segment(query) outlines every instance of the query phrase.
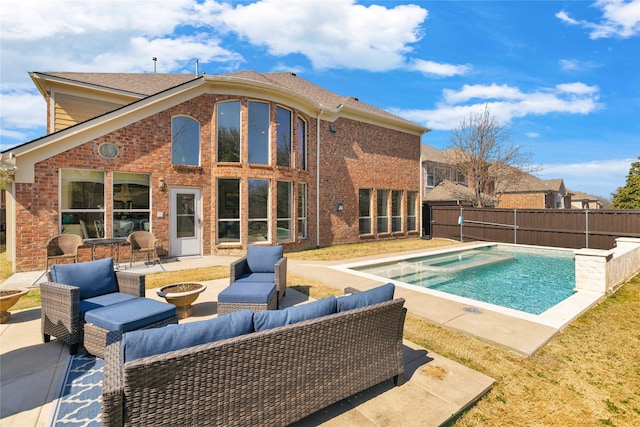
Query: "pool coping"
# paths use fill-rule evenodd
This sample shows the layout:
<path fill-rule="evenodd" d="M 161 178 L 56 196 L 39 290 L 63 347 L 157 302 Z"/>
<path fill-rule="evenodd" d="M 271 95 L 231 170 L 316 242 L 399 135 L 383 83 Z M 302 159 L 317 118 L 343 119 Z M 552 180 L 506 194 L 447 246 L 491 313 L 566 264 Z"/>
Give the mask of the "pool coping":
<path fill-rule="evenodd" d="M 606 296 L 601 293 L 582 290 L 578 290 L 572 295 L 538 315 L 533 314 L 501 306 L 414 285 L 404 282 L 353 270 L 352 268 L 381 263 L 399 261 L 408 258 L 416 258 L 422 256 L 429 256 L 493 246 L 516 247 L 525 248 L 529 250 L 534 249 L 558 251 L 576 252 L 572 249 L 491 242 L 482 242 L 453 248 L 449 247 L 421 252 L 394 256 L 337 265 L 330 267 L 339 271 L 373 280 L 390 282 L 399 287 L 420 293 L 455 302 L 482 310 L 486 310 L 549 327 L 559 331 L 563 329 L 575 319 L 595 305 Z"/>

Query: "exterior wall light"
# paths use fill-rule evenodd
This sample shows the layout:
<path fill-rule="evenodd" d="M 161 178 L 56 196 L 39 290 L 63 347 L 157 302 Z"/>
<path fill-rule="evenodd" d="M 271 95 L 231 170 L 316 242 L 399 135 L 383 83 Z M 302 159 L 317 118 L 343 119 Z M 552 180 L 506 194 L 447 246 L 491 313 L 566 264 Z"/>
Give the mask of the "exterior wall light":
<path fill-rule="evenodd" d="M 160 178 L 159 181 L 159 190 L 162 192 L 166 192 L 167 190 L 167 186 L 164 178 Z"/>
<path fill-rule="evenodd" d="M 338 130 L 337 129 L 335 124 L 330 124 L 329 126 L 329 130 L 333 133 L 334 133 Z"/>
<path fill-rule="evenodd" d="M 343 211 L 344 207 L 343 209 L 343 204 L 341 203 L 337 203 L 336 206 L 336 211 Z"/>

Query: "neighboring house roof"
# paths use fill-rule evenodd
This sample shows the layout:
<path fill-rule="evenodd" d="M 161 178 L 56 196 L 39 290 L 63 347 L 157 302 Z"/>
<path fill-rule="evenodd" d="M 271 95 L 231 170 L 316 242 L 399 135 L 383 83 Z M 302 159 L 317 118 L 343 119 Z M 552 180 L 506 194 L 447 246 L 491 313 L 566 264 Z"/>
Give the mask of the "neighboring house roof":
<path fill-rule="evenodd" d="M 429 161 L 433 162 L 447 164 L 447 158 L 444 150 L 440 150 L 436 148 L 430 146 L 426 144 L 421 144 L 421 151 L 422 161 Z"/>
<path fill-rule="evenodd" d="M 450 201 L 460 199 L 462 194 L 471 198 L 475 196 L 474 190 L 467 187 L 448 180 L 443 180 L 426 194 L 424 198 L 425 201 Z"/>
<path fill-rule="evenodd" d="M 595 196 L 587 194 L 587 193 L 577 191 L 575 192 L 571 192 L 572 194 L 571 199 L 574 200 L 584 200 L 595 201 L 599 201 L 599 198 Z"/>
<path fill-rule="evenodd" d="M 520 179 L 515 184 L 507 185 L 503 193 L 544 193 L 553 192 L 566 193 L 564 183 L 562 179 L 554 179 L 544 180 L 527 173 L 521 175 Z"/>

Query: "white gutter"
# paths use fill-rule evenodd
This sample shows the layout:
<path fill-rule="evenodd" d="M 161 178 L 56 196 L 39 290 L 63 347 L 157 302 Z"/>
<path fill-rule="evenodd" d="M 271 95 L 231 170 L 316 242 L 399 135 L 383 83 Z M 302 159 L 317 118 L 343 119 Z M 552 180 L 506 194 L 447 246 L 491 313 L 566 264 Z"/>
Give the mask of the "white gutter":
<path fill-rule="evenodd" d="M 317 150 L 316 159 L 316 248 L 320 248 L 320 125 L 321 117 L 324 111 L 322 104 L 318 104 L 320 108 L 317 118 L 316 131 L 316 146 Z"/>
<path fill-rule="evenodd" d="M 423 212 L 424 194 L 424 180 L 423 161 L 422 144 L 422 140 L 420 143 L 420 151 L 419 172 L 420 176 L 419 183 L 420 181 L 419 198 L 420 201 L 419 206 L 419 215 L 416 217 L 419 218 L 418 226 L 420 227 L 420 237 L 424 238 L 426 231 L 423 226 L 424 224 L 424 220 L 422 212 Z"/>

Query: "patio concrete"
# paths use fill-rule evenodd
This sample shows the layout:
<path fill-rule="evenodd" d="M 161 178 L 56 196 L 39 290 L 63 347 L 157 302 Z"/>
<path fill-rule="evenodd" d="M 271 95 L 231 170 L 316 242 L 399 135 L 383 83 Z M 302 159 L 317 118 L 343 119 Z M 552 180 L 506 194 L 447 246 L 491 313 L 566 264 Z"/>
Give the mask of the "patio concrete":
<path fill-rule="evenodd" d="M 450 421 L 474 403 L 490 389 L 495 380 L 405 340 L 404 351 L 406 383 L 398 388 L 389 380 L 326 408 L 296 423 L 296 426 L 386 426 L 390 425 L 417 426 L 437 426 Z M 4 426 L 48 426 L 69 358 L 68 348 L 55 341 L 43 344 L 40 330 L 40 308 L 14 312 L 11 322 L 0 325 L 0 424 Z M 501 341 L 491 334 L 503 335 L 524 348 L 529 349 L 536 346 L 540 339 L 550 339 L 551 331 L 538 330 L 536 325 L 522 324 L 518 327 L 513 326 L 513 319 L 481 314 L 467 314 L 462 306 L 450 305 L 445 301 L 436 301 L 430 296 L 397 288 L 396 295 L 406 299 L 406 306 L 410 313 L 453 327 L 468 328 L 467 333 L 485 335 L 492 341 Z M 333 263 L 299 261 L 290 259 L 288 263 L 289 271 L 338 288 L 350 286 L 365 290 L 380 283 L 334 270 L 330 268 Z M 146 273 L 164 270 L 169 271 L 216 265 L 228 265 L 235 257 L 208 256 L 165 261 L 159 266 L 148 267 L 138 263 L 131 271 Z M 197 313 L 181 322 L 196 321 L 216 316 L 218 293 L 228 285 L 228 278 L 206 282 L 207 290 L 202 293 L 194 305 Z M 21 286 L 30 286 L 37 281 L 42 272 L 16 274 L 0 286 L 4 289 Z M 282 305 L 289 306 L 309 301 L 306 295 L 289 288 Z M 160 300 L 155 291 L 149 290 L 146 297 Z M 526 343 L 528 335 L 538 339 L 535 344 Z M 422 407 L 430 410 L 415 411 Z"/>

